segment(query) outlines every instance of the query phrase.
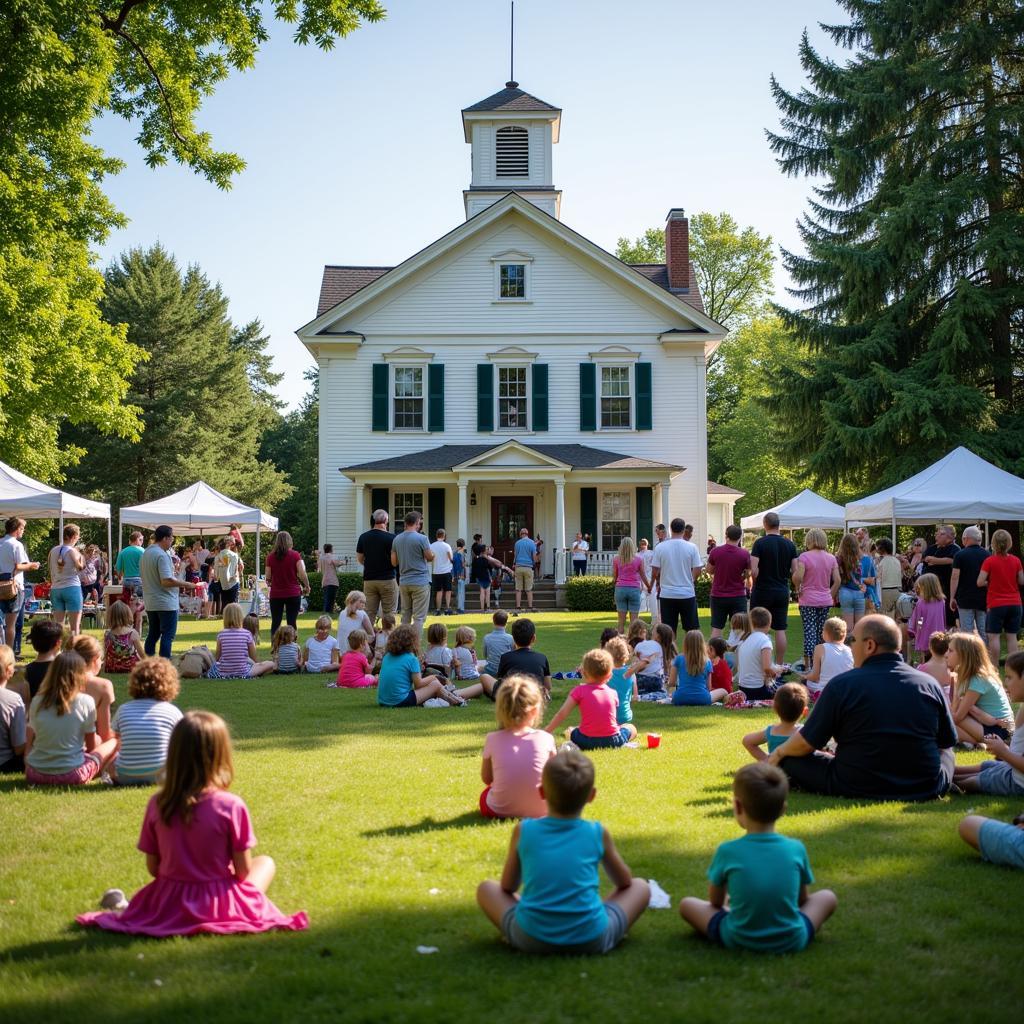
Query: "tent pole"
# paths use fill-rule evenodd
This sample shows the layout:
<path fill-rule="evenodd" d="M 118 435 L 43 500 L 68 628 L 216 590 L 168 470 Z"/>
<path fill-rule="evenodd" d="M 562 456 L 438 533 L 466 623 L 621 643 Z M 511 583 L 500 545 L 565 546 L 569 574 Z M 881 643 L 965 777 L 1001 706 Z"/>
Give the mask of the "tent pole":
<path fill-rule="evenodd" d="M 111 517 L 108 516 L 107 541 L 107 570 L 108 584 L 113 585 L 113 571 L 112 566 L 113 562 L 112 547 L 112 528 Z"/>
<path fill-rule="evenodd" d="M 897 549 L 897 524 L 895 512 L 893 512 L 892 523 L 892 530 L 891 537 L 894 553 Z"/>

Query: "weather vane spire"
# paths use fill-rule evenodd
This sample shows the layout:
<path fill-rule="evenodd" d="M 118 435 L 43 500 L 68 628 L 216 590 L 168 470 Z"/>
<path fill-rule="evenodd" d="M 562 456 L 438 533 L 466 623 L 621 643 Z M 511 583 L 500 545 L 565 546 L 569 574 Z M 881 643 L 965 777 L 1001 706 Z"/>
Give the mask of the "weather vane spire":
<path fill-rule="evenodd" d="M 517 88 L 518 84 L 514 79 L 514 0 L 510 0 L 510 71 L 509 80 L 506 84 L 506 88 Z"/>

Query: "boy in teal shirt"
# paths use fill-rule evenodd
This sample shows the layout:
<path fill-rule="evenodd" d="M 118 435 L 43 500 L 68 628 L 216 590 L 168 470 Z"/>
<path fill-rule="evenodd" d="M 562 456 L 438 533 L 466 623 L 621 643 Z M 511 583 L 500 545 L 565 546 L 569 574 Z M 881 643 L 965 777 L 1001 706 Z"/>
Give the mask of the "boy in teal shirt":
<path fill-rule="evenodd" d="M 789 781 L 784 772 L 764 761 L 742 767 L 733 778 L 733 811 L 746 836 L 720 844 L 708 872 L 710 883 L 708 900 L 685 896 L 678 907 L 683 918 L 698 932 L 728 948 L 743 948 L 772 953 L 796 952 L 805 948 L 838 905 L 834 892 L 827 889 L 808 894 L 807 887 L 813 880 L 804 844 L 775 832 L 775 821 L 785 812 Z M 728 893 L 729 908 L 724 905 Z"/>
<path fill-rule="evenodd" d="M 547 802 L 548 816 L 537 819 L 525 819 L 515 826 L 501 880 L 481 882 L 476 894 L 480 907 L 513 948 L 532 954 L 600 954 L 613 950 L 648 905 L 650 891 L 647 881 L 633 878 L 602 824 L 581 818 L 584 807 L 595 797 L 593 763 L 577 749 L 558 753 L 544 764 L 540 794 Z M 599 891 L 598 863 L 617 888 L 603 903 Z"/>

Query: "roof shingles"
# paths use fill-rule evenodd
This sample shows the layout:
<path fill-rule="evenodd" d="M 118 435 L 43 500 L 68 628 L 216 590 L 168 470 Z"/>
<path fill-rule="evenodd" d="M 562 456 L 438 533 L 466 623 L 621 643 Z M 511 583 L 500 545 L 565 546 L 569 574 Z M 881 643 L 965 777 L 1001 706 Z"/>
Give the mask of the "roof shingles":
<path fill-rule="evenodd" d="M 539 99 L 514 86 L 515 82 L 510 84 L 505 88 L 474 104 L 465 108 L 463 112 L 512 111 L 560 111 L 560 108 Z"/>

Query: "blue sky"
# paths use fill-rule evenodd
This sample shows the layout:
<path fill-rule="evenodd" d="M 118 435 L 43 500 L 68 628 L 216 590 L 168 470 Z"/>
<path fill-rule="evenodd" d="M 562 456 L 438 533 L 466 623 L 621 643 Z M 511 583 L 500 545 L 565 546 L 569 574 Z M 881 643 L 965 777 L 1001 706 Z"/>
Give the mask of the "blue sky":
<path fill-rule="evenodd" d="M 131 221 L 99 253 L 103 265 L 128 247 L 161 241 L 183 263 L 198 263 L 227 293 L 236 322 L 260 318 L 270 336 L 284 402 L 294 406 L 306 390 L 301 371 L 311 362 L 292 332 L 313 316 L 324 263 L 393 265 L 463 221 L 462 190 L 470 181 L 469 146 L 463 141 L 460 110 L 502 88 L 508 76 L 508 0 L 388 0 L 388 21 L 360 29 L 328 54 L 292 43 L 288 30 L 276 27 L 254 70 L 225 82 L 198 117 L 219 147 L 241 153 L 249 165 L 227 194 L 177 165 L 148 170 L 129 124 L 108 117 L 96 127 L 95 140 L 129 166 L 106 184 L 111 197 Z M 796 53 L 803 28 L 828 51 L 817 23 L 844 20 L 833 0 L 788 0 L 774 5 L 748 0 L 643 0 L 630 6 L 606 0 L 520 0 L 516 5 L 516 78 L 523 89 L 563 108 L 561 140 L 554 150 L 555 185 L 563 190 L 562 220 L 605 248 L 663 222 L 669 207 L 728 212 L 787 247 L 799 246 L 794 224 L 804 208 L 810 182 L 782 176 L 763 134 L 779 122 L 769 91 L 770 73 L 794 90 L 804 82 Z M 780 268 L 777 278 L 780 296 L 786 283 Z"/>

